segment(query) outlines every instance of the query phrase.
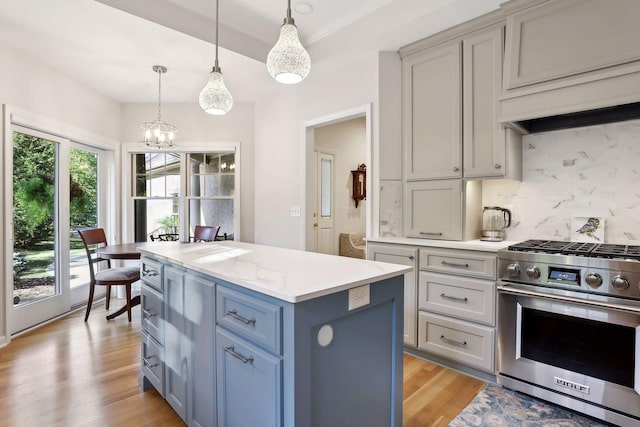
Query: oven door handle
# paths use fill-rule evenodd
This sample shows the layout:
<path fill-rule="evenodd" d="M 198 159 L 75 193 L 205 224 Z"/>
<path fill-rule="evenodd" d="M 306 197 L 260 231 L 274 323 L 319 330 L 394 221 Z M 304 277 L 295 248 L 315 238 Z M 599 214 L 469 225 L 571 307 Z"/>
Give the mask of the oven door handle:
<path fill-rule="evenodd" d="M 640 314 L 640 307 L 621 304 L 614 304 L 605 302 L 589 300 L 567 296 L 557 295 L 534 291 L 516 288 L 506 285 L 498 285 L 497 288 L 499 292 L 506 294 L 531 297 L 572 303 L 585 306 L 594 307 L 634 314 Z"/>

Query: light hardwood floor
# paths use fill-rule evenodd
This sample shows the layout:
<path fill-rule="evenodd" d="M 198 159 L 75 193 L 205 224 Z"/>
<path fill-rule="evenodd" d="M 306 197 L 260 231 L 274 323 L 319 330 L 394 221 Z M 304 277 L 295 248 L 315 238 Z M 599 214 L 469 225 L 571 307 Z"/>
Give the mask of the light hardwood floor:
<path fill-rule="evenodd" d="M 104 306 L 100 304 L 93 308 L 88 322 L 84 323 L 82 310 L 15 338 L 7 347 L 0 349 L 0 425 L 13 427 L 32 426 L 177 426 L 184 424 L 164 400 L 153 390 L 143 393 L 138 385 L 138 373 L 140 366 L 140 310 L 135 308 L 132 323 L 127 323 L 126 316 L 106 322 Z M 406 354 L 404 358 L 404 402 L 403 425 L 412 427 L 445 426 L 466 406 L 483 386 L 483 382 Z M 111 306 L 112 311 L 119 307 L 115 300 Z"/>

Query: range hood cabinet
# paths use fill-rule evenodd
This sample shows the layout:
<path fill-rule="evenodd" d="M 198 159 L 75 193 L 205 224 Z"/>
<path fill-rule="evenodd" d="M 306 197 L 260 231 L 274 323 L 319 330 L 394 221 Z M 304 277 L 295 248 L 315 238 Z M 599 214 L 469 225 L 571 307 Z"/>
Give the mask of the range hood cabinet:
<path fill-rule="evenodd" d="M 640 12 L 640 0 L 616 0 L 614 8 L 609 0 L 513 0 L 501 6 L 507 16 L 506 27 L 503 91 L 500 100 L 501 109 L 500 122 L 527 132 L 537 132 L 635 119 L 640 119 L 640 29 L 636 22 Z"/>

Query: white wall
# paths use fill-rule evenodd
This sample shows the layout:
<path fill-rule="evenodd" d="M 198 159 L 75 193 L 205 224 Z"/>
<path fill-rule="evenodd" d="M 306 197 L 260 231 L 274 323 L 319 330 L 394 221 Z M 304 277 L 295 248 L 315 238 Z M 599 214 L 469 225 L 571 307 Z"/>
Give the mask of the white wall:
<path fill-rule="evenodd" d="M 359 201 L 357 209 L 352 196 L 352 185 L 353 181 L 351 171 L 357 169 L 359 164 L 367 163 L 366 127 L 366 118 L 362 117 L 330 125 L 315 128 L 314 138 L 315 146 L 320 150 L 334 155 L 334 244 L 333 253 L 338 255 L 339 234 L 351 232 L 366 232 L 366 200 Z"/>
<path fill-rule="evenodd" d="M 201 147 L 218 142 L 240 142 L 241 171 L 240 182 L 240 218 L 241 240 L 247 242 L 254 241 L 254 121 L 254 105 L 249 103 L 235 103 L 231 111 L 223 116 L 214 116 L 205 113 L 194 99 L 194 103 L 182 104 L 162 104 L 162 119 L 167 122 L 178 127 L 175 143 L 181 151 L 191 146 Z M 157 118 L 157 104 L 124 104 L 122 118 L 122 143 L 134 143 L 141 140 L 142 134 L 139 124 Z M 123 192 L 123 197 L 127 197 L 130 192 L 125 188 Z"/>
<path fill-rule="evenodd" d="M 542 239 L 569 240 L 579 226 L 571 221 L 573 217 L 601 217 L 605 219 L 604 240 L 608 243 L 639 245 L 640 239 L 640 120 L 528 135 L 524 137 L 523 156 L 523 182 L 501 180 L 483 182 L 483 205 L 513 206 L 513 226 L 506 230 L 506 239 L 511 240 Z"/>
<path fill-rule="evenodd" d="M 96 135 L 107 140 L 118 141 L 121 133 L 121 109 L 119 104 L 85 87 L 59 72 L 44 65 L 33 58 L 25 55 L 19 51 L 0 43 L 0 57 L 2 61 L 0 68 L 0 103 L 40 116 L 44 119 L 68 126 L 69 130 L 76 134 Z M 7 338 L 4 334 L 7 329 L 6 297 L 12 284 L 2 280 L 3 284 L 0 296 L 0 345 L 4 344 Z M 0 245 L 0 258 L 2 262 L 2 278 L 6 277 L 6 268 L 12 268 L 7 259 L 4 245 Z M 1 150 L 0 157 L 2 168 L 2 200 L 9 203 L 3 189 L 9 184 L 4 182 L 6 162 Z M 4 235 L 4 227 L 0 227 L 0 241 L 5 242 L 8 237 Z M 5 217 L 2 209 L 2 225 L 11 220 Z M 4 130 L 8 125 L 1 116 L 0 120 Z M 12 142 L 3 140 L 6 132 L 2 132 L 3 146 Z"/>
<path fill-rule="evenodd" d="M 256 102 L 255 126 L 255 243 L 300 249 L 304 249 L 303 242 L 302 217 L 290 217 L 291 206 L 304 206 L 304 146 L 303 123 L 325 116 L 377 101 L 378 86 L 377 71 L 378 65 L 376 52 L 369 52 L 337 64 L 314 64 L 308 78 L 298 85 L 282 86 L 278 91 Z M 301 213 L 310 217 L 312 212 Z"/>

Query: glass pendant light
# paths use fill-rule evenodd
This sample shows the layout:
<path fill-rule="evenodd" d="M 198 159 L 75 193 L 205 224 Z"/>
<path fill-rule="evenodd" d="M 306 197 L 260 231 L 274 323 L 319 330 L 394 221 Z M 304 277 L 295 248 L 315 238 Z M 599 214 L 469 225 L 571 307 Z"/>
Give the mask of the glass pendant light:
<path fill-rule="evenodd" d="M 231 94 L 224 84 L 224 79 L 220 68 L 218 64 L 218 0 L 216 0 L 216 26 L 215 49 L 215 62 L 206 85 L 199 94 L 199 103 L 202 109 L 207 113 L 215 115 L 222 115 L 227 113 L 233 107 L 233 98 Z"/>
<path fill-rule="evenodd" d="M 158 73 L 158 116 L 157 120 L 141 124 L 141 127 L 144 131 L 144 139 L 141 143 L 148 147 L 160 149 L 166 149 L 174 147 L 174 136 L 177 131 L 177 127 L 164 122 L 161 117 L 161 75 L 167 72 L 167 68 L 160 65 L 153 66 L 153 71 Z"/>
<path fill-rule="evenodd" d="M 280 32 L 280 36 L 276 44 L 271 50 L 268 55 L 267 62 L 267 68 L 269 72 L 278 82 L 286 84 L 294 84 L 303 80 L 309 73 L 311 66 L 310 56 L 301 43 L 298 36 L 297 28 L 291 15 L 290 0 L 288 0 L 287 15 L 281 28 Z"/>

